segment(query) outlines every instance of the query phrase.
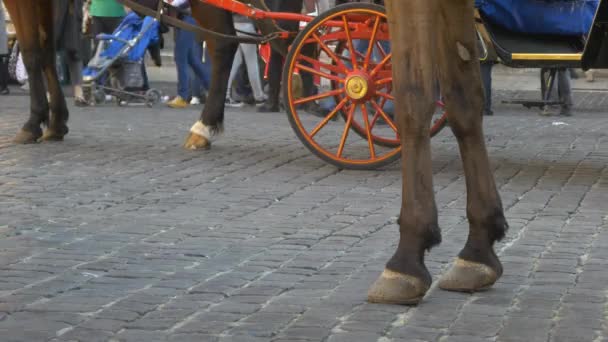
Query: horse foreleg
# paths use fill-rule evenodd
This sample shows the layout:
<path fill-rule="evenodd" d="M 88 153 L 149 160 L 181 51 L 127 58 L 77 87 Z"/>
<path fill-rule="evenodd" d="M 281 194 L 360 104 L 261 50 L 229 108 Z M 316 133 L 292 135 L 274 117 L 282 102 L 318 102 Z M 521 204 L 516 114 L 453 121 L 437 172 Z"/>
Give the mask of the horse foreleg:
<path fill-rule="evenodd" d="M 392 46 L 393 60 L 401 62 L 393 64 L 394 86 L 393 94 L 396 99 L 396 109 L 402 148 L 402 204 L 399 222 L 400 226 L 400 238 L 397 250 L 387 264 L 385 270 L 369 290 L 368 300 L 372 302 L 403 304 L 416 304 L 422 299 L 431 284 L 431 276 L 424 263 L 425 251 L 442 241 L 437 221 L 437 212 L 434 196 L 430 147 L 430 124 L 435 107 L 436 91 L 434 85 L 436 77 L 436 68 L 433 45 L 435 41 L 437 0 L 387 1 Z M 412 20 L 398 20 L 404 17 Z"/>
<path fill-rule="evenodd" d="M 238 45 L 235 41 L 212 38 L 207 40 L 207 44 L 212 61 L 212 69 L 211 84 L 206 102 L 199 121 L 193 125 L 187 138 L 184 144 L 185 148 L 194 150 L 210 147 L 212 139 L 223 131 L 223 127 L 225 104 L 225 99 L 228 87 L 228 80 L 233 61 Z M 192 12 L 194 17 L 200 25 L 219 33 L 235 35 L 235 32 L 231 14 L 225 11 L 204 4 L 199 2 L 192 2 Z"/>
<path fill-rule="evenodd" d="M 33 143 L 37 142 L 42 135 L 41 125 L 49 123 L 49 109 L 43 77 L 42 70 L 42 49 L 40 43 L 41 40 L 38 23 L 40 14 L 38 10 L 39 1 L 35 0 L 6 0 L 5 4 L 15 26 L 20 49 L 25 67 L 27 71 L 30 90 L 30 117 L 19 131 L 13 141 L 22 144 Z"/>
<path fill-rule="evenodd" d="M 473 14 L 473 2 L 466 0 L 451 0 L 442 3 L 441 16 L 443 21 L 440 27 L 449 29 L 444 30 L 439 40 L 441 87 L 451 128 L 458 141 L 465 174 L 467 193 L 467 215 L 470 225 L 468 239 L 452 268 L 442 278 L 439 285 L 442 289 L 468 292 L 483 289 L 492 285 L 502 275 L 502 266 L 493 249 L 493 243 L 504 236 L 507 226 L 501 202 L 490 167 L 482 129 L 483 96 L 479 64 L 476 48 Z"/>

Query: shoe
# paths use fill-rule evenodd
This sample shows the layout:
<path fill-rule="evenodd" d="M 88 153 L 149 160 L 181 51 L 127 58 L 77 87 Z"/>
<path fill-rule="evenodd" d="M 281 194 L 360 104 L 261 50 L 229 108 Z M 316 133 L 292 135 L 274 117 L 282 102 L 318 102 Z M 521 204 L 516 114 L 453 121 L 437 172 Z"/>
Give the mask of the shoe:
<path fill-rule="evenodd" d="M 187 107 L 188 106 L 188 102 L 181 97 L 180 96 L 176 96 L 175 98 L 167 103 L 168 106 L 172 108 L 178 109 L 182 109 Z"/>
<path fill-rule="evenodd" d="M 200 105 L 201 103 L 201 101 L 199 97 L 193 96 L 190 101 L 190 105 Z"/>
<path fill-rule="evenodd" d="M 312 115 L 319 117 L 323 117 L 328 116 L 326 115 L 330 113 L 328 110 L 324 109 L 318 104 L 315 102 L 311 102 L 306 105 L 302 107 L 303 110 Z"/>
<path fill-rule="evenodd" d="M 594 72 L 591 70 L 589 70 L 585 72 L 586 80 L 588 82 L 594 82 Z"/>
<path fill-rule="evenodd" d="M 267 99 L 265 98 L 259 100 L 255 100 L 254 104 L 256 107 L 260 107 L 261 106 L 265 103 L 266 103 Z"/>
<path fill-rule="evenodd" d="M 233 98 L 228 97 L 225 101 L 225 105 L 229 107 L 235 108 L 239 108 L 244 106 L 243 102 L 238 101 L 231 99 Z"/>
<path fill-rule="evenodd" d="M 74 100 L 74 105 L 78 107 L 85 107 L 89 105 L 89 103 L 82 97 L 75 97 Z"/>
<path fill-rule="evenodd" d="M 538 114 L 541 116 L 553 116 L 557 114 L 557 110 L 555 106 L 547 105 L 545 105 L 542 109 L 542 111 Z"/>
<path fill-rule="evenodd" d="M 561 107 L 559 115 L 562 116 L 568 117 L 572 116 L 572 111 L 570 107 L 568 106 L 563 106 L 565 107 Z"/>
<path fill-rule="evenodd" d="M 274 103 L 274 104 L 267 101 L 258 107 L 257 112 L 262 113 L 273 113 L 280 112 L 280 110 L 278 104 Z"/>
<path fill-rule="evenodd" d="M 0 95 L 9 95 L 10 93 L 10 91 L 8 87 L 3 87 L 5 88 L 0 89 Z"/>
<path fill-rule="evenodd" d="M 483 115 L 486 116 L 493 116 L 494 114 L 495 113 L 491 110 L 484 110 Z"/>

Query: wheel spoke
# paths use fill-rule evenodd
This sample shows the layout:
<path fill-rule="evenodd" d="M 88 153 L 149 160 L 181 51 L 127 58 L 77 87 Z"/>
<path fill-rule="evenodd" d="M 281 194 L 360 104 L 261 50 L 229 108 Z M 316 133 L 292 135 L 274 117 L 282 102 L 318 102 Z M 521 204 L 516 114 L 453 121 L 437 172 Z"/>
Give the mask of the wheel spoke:
<path fill-rule="evenodd" d="M 368 50 L 365 56 L 363 68 L 367 71 L 371 57 L 373 53 L 376 39 L 380 23 L 380 17 L 376 15 L 376 18 L 373 29 L 370 39 L 368 43 Z"/>
<path fill-rule="evenodd" d="M 350 29 L 348 24 L 348 20 L 344 14 L 342 17 L 346 36 L 347 38 L 347 45 L 349 49 L 352 65 L 352 69 L 356 71 L 357 69 L 358 71 L 356 56 L 356 49 L 355 49 L 351 35 Z"/>
<path fill-rule="evenodd" d="M 376 155 L 373 141 L 371 131 L 371 129 L 368 116 L 368 111 L 365 103 L 361 105 L 362 111 L 363 121 L 364 121 L 367 138 L 368 142 L 368 146 L 370 150 L 370 159 L 375 159 Z"/>
<path fill-rule="evenodd" d="M 322 93 L 312 96 L 304 98 L 299 99 L 293 102 L 295 106 L 296 105 L 299 105 L 305 103 L 322 99 L 333 96 L 339 95 L 343 93 L 344 93 L 344 89 L 340 87 L 340 89 L 333 90 L 328 92 Z"/>
<path fill-rule="evenodd" d="M 338 82 L 343 83 L 344 81 L 342 78 L 322 72 L 313 68 L 297 63 L 296 66 L 298 68 L 302 71 L 302 70 L 321 77 Z"/>
<path fill-rule="evenodd" d="M 392 57 L 392 53 L 389 53 L 389 54 L 385 56 L 383 60 L 378 64 L 375 67 L 370 74 L 372 77 L 376 75 L 391 59 Z"/>
<path fill-rule="evenodd" d="M 312 138 L 335 116 L 336 116 L 338 112 L 344 108 L 347 103 L 349 99 L 348 98 L 344 98 L 334 109 L 334 110 L 325 117 L 315 128 L 311 131 L 310 136 Z"/>
<path fill-rule="evenodd" d="M 324 50 L 329 57 L 340 67 L 344 70 L 349 71 L 351 70 L 343 63 L 342 59 L 337 56 L 319 37 L 316 33 L 312 33 L 312 35 L 316 42 L 318 43 L 322 50 Z"/>
<path fill-rule="evenodd" d="M 389 84 L 392 83 L 393 80 L 392 77 L 387 77 L 389 78 L 384 78 L 377 81 L 376 82 L 375 84 L 378 86 L 381 86 L 385 84 Z"/>
<path fill-rule="evenodd" d="M 392 128 L 394 132 L 398 134 L 398 130 L 393 121 L 376 102 L 375 100 L 370 100 L 370 101 L 372 105 L 384 119 L 388 125 Z"/>
<path fill-rule="evenodd" d="M 345 124 L 344 130 L 342 134 L 341 140 L 338 148 L 337 155 L 338 158 L 341 158 L 348 135 L 351 128 L 352 123 L 356 106 L 352 105 L 348 114 L 347 120 Z"/>
<path fill-rule="evenodd" d="M 376 45 L 378 48 L 383 57 L 386 57 L 387 56 L 387 52 L 384 49 L 384 48 L 380 42 L 381 41 L 377 41 L 376 44 Z"/>
<path fill-rule="evenodd" d="M 377 95 L 381 97 L 386 98 L 386 99 L 394 101 L 395 100 L 394 96 L 391 95 L 386 93 L 380 92 L 376 92 L 376 96 Z"/>
<path fill-rule="evenodd" d="M 337 75 L 346 75 L 349 71 L 344 69 L 336 65 L 328 64 L 312 58 L 304 55 L 299 55 L 298 59 L 304 61 L 321 69 L 325 69 Z"/>

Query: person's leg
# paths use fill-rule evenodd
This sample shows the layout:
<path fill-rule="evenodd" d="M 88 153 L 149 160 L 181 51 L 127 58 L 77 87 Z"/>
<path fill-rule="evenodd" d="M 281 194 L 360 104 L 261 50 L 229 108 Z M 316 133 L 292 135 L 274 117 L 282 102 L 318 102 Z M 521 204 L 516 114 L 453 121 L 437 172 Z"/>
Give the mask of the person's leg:
<path fill-rule="evenodd" d="M 262 85 L 259 67 L 257 46 L 250 44 L 241 44 L 240 50 L 244 58 L 246 64 L 249 80 L 253 91 L 254 97 L 257 102 L 262 102 L 265 98 Z M 240 23 L 235 25 L 239 31 L 254 33 L 255 29 L 254 25 L 250 23 Z"/>
<path fill-rule="evenodd" d="M 556 77 L 557 70 L 552 68 L 542 68 L 540 72 L 541 90 L 541 96 L 543 101 L 554 102 L 558 100 L 558 95 L 556 82 L 557 76 Z M 541 110 L 540 115 L 545 116 L 550 116 L 554 115 L 556 110 L 556 106 L 554 105 L 545 104 Z"/>
<path fill-rule="evenodd" d="M 268 83 L 269 87 L 268 92 L 268 97 L 266 103 L 260 107 L 258 111 L 263 112 L 279 112 L 279 99 L 282 71 L 283 59 L 280 53 L 273 50 L 271 53 L 268 69 Z"/>
<path fill-rule="evenodd" d="M 9 93 L 8 84 L 9 76 L 8 67 L 9 55 L 0 55 L 0 95 L 8 95 Z"/>
<path fill-rule="evenodd" d="M 203 52 L 201 43 L 197 40 L 195 35 L 190 32 L 185 32 L 183 40 L 181 43 L 187 48 L 187 62 L 194 72 L 195 76 L 199 78 L 200 83 L 205 89 L 209 89 L 210 85 L 210 71 L 207 65 L 203 64 L 202 60 Z M 185 17 L 184 21 L 195 26 L 196 24 L 195 20 L 191 17 Z"/>
<path fill-rule="evenodd" d="M 242 47 L 242 43 L 237 50 L 237 51 L 234 58 L 233 64 L 231 69 L 228 83 L 228 87 L 226 97 L 227 99 L 232 98 L 232 87 L 236 76 L 242 63 L 243 63 L 243 56 Z"/>
<path fill-rule="evenodd" d="M 558 87 L 558 95 L 561 106 L 560 115 L 567 116 L 572 116 L 571 110 L 573 103 L 571 85 L 571 79 L 570 70 L 566 69 L 558 70 L 557 77 Z"/>
<path fill-rule="evenodd" d="M 493 63 L 481 63 L 481 74 L 484 91 L 484 104 L 483 115 L 489 116 L 493 115 L 492 104 L 492 73 Z"/>
<path fill-rule="evenodd" d="M 188 35 L 186 31 L 178 29 L 176 31 L 174 55 L 174 59 L 176 64 L 178 84 L 177 85 L 177 94 L 179 98 L 184 99 L 188 98 L 189 92 L 189 80 L 188 57 L 189 48 L 188 45 L 189 42 L 187 38 Z"/>

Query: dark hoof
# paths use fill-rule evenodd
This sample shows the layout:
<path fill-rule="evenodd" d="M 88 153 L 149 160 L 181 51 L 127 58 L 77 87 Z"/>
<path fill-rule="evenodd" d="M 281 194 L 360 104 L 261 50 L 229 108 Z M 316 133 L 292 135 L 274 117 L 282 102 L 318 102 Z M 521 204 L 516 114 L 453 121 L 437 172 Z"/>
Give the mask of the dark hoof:
<path fill-rule="evenodd" d="M 185 148 L 191 150 L 208 149 L 212 146 L 211 145 L 210 141 L 206 138 L 200 135 L 190 132 L 185 141 L 184 146 Z"/>
<path fill-rule="evenodd" d="M 412 276 L 385 269 L 381 275 L 370 288 L 368 292 L 368 302 L 374 303 L 408 305 L 415 305 L 420 302 L 428 290 L 430 286 L 420 279 Z"/>
<path fill-rule="evenodd" d="M 67 133 L 67 128 L 66 128 L 62 130 L 46 129 L 44 133 L 41 138 L 41 141 L 54 142 L 64 141 L 64 137 Z"/>
<path fill-rule="evenodd" d="M 19 144 L 32 144 L 37 143 L 41 135 L 41 132 L 37 133 L 33 133 L 29 131 L 22 129 L 17 133 L 17 134 L 13 140 L 14 143 Z"/>
<path fill-rule="evenodd" d="M 446 274 L 442 276 L 439 283 L 439 287 L 444 290 L 462 292 L 473 292 L 487 290 L 494 284 L 499 277 L 498 273 L 493 269 L 485 264 L 477 263 L 457 258 L 453 266 Z"/>

